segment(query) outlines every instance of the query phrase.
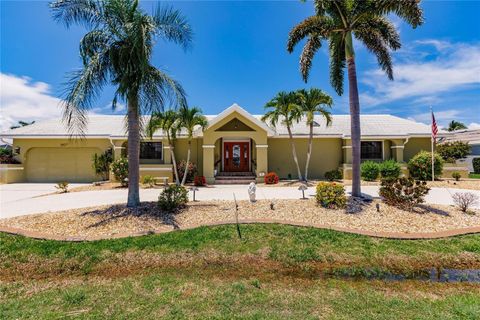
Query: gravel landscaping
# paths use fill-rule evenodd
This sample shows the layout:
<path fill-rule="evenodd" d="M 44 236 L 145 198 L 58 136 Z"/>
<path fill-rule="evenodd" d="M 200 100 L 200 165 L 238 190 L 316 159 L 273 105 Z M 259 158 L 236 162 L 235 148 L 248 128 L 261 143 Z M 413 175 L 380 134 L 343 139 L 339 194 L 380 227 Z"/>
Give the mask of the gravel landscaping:
<path fill-rule="evenodd" d="M 0 220 L 0 227 L 16 228 L 56 236 L 98 238 L 117 237 L 121 235 L 170 231 L 200 225 L 206 225 L 224 222 L 233 222 L 235 218 L 234 202 L 230 201 L 202 201 L 200 202 L 190 202 L 187 207 L 174 214 L 162 212 L 154 202 L 147 202 L 137 209 L 129 209 L 122 205 L 114 205 L 86 208 L 50 213 L 30 215 Z M 239 220 L 260 219 L 323 225 L 329 227 L 345 228 L 377 232 L 418 233 L 434 232 L 480 226 L 480 210 L 464 213 L 451 206 L 433 205 L 421 205 L 412 212 L 404 211 L 387 205 L 377 200 L 363 205 L 359 213 L 349 214 L 342 210 L 325 209 L 317 205 L 313 199 L 306 200 L 276 200 L 271 211 L 271 201 L 263 200 L 253 203 L 246 201 L 239 201 Z M 376 204 L 381 207 L 377 213 Z"/>

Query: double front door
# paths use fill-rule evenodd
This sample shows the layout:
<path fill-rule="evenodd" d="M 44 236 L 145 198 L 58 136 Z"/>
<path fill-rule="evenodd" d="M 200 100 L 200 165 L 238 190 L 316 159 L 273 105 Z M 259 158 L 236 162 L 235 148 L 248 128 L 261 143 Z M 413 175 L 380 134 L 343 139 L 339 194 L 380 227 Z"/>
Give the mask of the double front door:
<path fill-rule="evenodd" d="M 250 144 L 248 141 L 240 142 L 226 142 L 225 140 L 223 147 L 223 166 L 225 172 L 248 172 L 250 164 Z"/>

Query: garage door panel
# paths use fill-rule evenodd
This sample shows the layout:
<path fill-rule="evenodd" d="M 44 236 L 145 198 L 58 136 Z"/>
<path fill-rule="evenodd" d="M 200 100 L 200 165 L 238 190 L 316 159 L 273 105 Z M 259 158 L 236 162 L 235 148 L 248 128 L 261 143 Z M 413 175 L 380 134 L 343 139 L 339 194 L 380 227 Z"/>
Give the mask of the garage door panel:
<path fill-rule="evenodd" d="M 95 153 L 101 153 L 100 149 L 94 148 L 32 148 L 27 155 L 26 168 L 27 180 L 31 182 L 58 182 L 62 181 L 73 182 L 93 182 L 96 178 L 92 165 L 92 158 Z"/>

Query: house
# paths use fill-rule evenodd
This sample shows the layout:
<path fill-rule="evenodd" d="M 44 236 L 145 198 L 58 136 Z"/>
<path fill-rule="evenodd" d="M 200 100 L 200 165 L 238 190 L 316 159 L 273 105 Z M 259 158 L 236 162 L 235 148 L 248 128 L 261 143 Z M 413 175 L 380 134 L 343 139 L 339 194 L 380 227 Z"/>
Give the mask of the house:
<path fill-rule="evenodd" d="M 99 154 L 109 149 L 113 149 L 114 157 L 118 158 L 127 153 L 126 144 L 125 116 L 107 115 L 90 116 L 85 136 L 81 139 L 69 139 L 69 132 L 58 119 L 40 122 L 0 134 L 0 138 L 13 138 L 13 148 L 21 165 L 2 165 L 2 182 L 56 182 L 60 181 L 77 182 L 89 182 L 98 180 L 92 168 L 92 158 L 95 153 Z M 214 116 L 207 116 L 209 124 L 204 132 L 199 129 L 195 132 L 192 147 L 191 161 L 197 165 L 198 173 L 205 176 L 208 183 L 220 182 L 226 177 L 243 176 L 245 180 L 250 176 L 260 182 L 265 173 L 274 171 L 282 178 L 297 178 L 297 172 L 292 156 L 286 128 L 280 124 L 274 129 L 260 120 L 262 115 L 253 115 L 235 104 Z M 390 115 L 361 115 L 362 142 L 361 149 L 362 160 L 373 160 L 377 161 L 393 159 L 399 162 L 406 162 L 421 150 L 430 150 L 430 126 Z M 315 116 L 313 148 L 309 174 L 312 179 L 324 177 L 325 172 L 336 169 L 342 169 L 346 178 L 351 177 L 351 165 L 352 159 L 349 115 L 333 115 L 332 123 L 329 127 L 321 116 Z M 152 139 L 145 138 L 141 143 L 140 162 L 140 174 L 172 178 L 172 163 L 168 142 L 161 131 L 156 131 Z M 303 120 L 293 126 L 293 134 L 301 168 L 303 173 L 307 152 L 309 128 Z M 186 159 L 188 143 L 184 132 L 180 132 L 174 143 L 174 151 L 176 160 Z"/>
<path fill-rule="evenodd" d="M 452 132 L 451 134 L 445 137 L 442 141 L 442 143 L 452 142 L 456 141 L 467 142 L 471 148 L 470 153 L 465 159 L 461 159 L 457 160 L 457 163 L 468 167 L 469 171 L 473 173 L 473 158 L 480 158 L 480 129 L 476 130 L 461 130 Z"/>

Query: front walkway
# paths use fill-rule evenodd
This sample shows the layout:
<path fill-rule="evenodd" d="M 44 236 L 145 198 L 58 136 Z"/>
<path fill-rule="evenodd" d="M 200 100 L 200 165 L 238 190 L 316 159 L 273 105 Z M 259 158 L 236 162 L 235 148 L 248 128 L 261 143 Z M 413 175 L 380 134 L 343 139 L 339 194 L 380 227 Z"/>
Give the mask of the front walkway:
<path fill-rule="evenodd" d="M 41 213 L 112 204 L 125 203 L 127 196 L 127 189 L 75 192 L 64 194 L 50 194 L 56 191 L 53 184 L 9 184 L 0 186 L 0 219 L 37 213 Z M 237 200 L 248 200 L 247 185 L 217 185 L 209 188 L 200 188 L 196 193 L 196 200 L 233 200 L 234 194 Z M 257 199 L 299 199 L 302 193 L 296 187 L 267 187 L 257 186 Z M 474 192 L 480 197 L 480 190 L 473 190 L 438 188 L 432 188 L 425 200 L 429 203 L 447 205 L 453 204 L 451 194 L 458 192 Z M 141 189 L 141 201 L 156 201 L 161 189 Z M 378 198 L 378 186 L 363 186 L 362 190 L 365 194 Z M 310 187 L 305 193 L 306 197 L 313 197 L 315 193 L 315 187 Z M 346 186 L 348 193 L 351 187 Z M 193 192 L 189 192 L 190 200 Z"/>

